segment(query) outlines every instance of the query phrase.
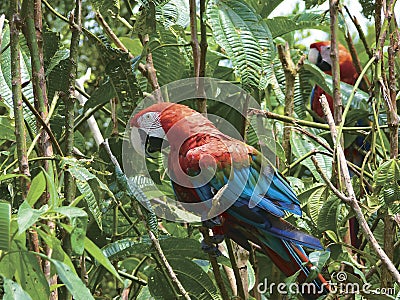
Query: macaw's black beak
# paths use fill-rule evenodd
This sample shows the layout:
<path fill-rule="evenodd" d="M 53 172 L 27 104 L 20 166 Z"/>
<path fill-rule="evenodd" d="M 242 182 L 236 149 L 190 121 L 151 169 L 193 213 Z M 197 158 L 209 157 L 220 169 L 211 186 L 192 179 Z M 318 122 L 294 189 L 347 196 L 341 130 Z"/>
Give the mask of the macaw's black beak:
<path fill-rule="evenodd" d="M 318 55 L 317 62 L 316 64 L 318 68 L 325 72 L 326 71 L 331 71 L 332 68 L 330 64 L 324 60 L 323 61 L 322 57 L 320 53 Z"/>
<path fill-rule="evenodd" d="M 308 57 L 309 61 L 314 64 L 321 70 L 325 72 L 327 71 L 331 71 L 331 66 L 322 56 L 320 50 L 319 50 L 315 48 L 311 48 L 309 52 Z"/>
<path fill-rule="evenodd" d="M 144 130 L 139 129 L 139 134 L 141 138 L 143 145 L 145 145 L 145 151 L 146 157 L 155 158 L 150 154 L 152 153 L 159 152 L 163 149 L 169 146 L 169 145 L 168 141 L 162 138 L 148 135 Z"/>

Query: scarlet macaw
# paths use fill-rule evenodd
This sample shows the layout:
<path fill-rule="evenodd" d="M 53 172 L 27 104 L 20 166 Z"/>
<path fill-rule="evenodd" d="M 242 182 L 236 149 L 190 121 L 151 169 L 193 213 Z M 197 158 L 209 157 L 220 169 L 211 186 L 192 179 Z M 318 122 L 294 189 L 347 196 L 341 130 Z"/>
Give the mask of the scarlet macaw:
<path fill-rule="evenodd" d="M 323 41 L 310 44 L 309 61 L 314 64 L 327 74 L 332 75 L 332 63 L 330 55 L 330 41 Z M 351 55 L 343 45 L 339 44 L 338 47 L 339 53 L 340 77 L 341 81 L 349 84 L 354 85 L 359 75 L 355 69 Z M 370 146 L 368 142 L 362 136 L 358 136 L 350 146 L 344 150 L 346 159 L 358 166 L 361 166 L 364 159 L 364 155 L 358 149 L 368 150 Z M 329 104 L 331 111 L 333 115 L 333 98 L 328 94 L 319 86 L 315 86 L 311 95 L 311 109 L 321 117 L 324 117 L 319 99 L 321 95 L 325 95 Z M 350 227 L 351 242 L 354 247 L 358 247 L 361 242 L 358 236 L 359 226 L 355 218 L 349 219 Z M 369 124 L 368 120 L 361 119 L 357 121 L 356 126 L 368 126 Z"/>
<path fill-rule="evenodd" d="M 301 216 L 300 203 L 292 189 L 283 177 L 255 148 L 222 133 L 204 116 L 184 105 L 171 103 L 159 103 L 142 110 L 131 119 L 130 124 L 133 130 L 138 130 L 142 145 L 148 154 L 162 149 L 163 140 L 167 140 L 170 147 L 168 166 L 172 184 L 177 199 L 184 203 L 202 203 L 213 198 L 216 193 L 226 185 L 227 187 L 223 193 L 221 199 L 233 200 L 230 207 L 215 218 L 205 221 L 215 234 L 222 235 L 231 239 L 249 251 L 251 243 L 257 246 L 257 250 L 268 256 L 286 276 L 290 276 L 300 270 L 298 280 L 305 281 L 311 269 L 316 269 L 311 264 L 303 247 L 319 250 L 323 249 L 319 240 L 297 229 L 283 218 L 288 212 Z M 320 295 L 327 292 L 329 287 L 320 273 L 313 281 Z M 199 184 L 207 176 L 207 180 Z"/>

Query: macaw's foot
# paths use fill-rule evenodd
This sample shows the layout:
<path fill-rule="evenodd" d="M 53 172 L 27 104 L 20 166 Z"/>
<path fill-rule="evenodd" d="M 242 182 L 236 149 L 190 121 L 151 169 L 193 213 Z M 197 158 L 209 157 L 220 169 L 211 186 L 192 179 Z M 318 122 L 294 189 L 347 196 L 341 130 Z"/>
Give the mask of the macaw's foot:
<path fill-rule="evenodd" d="M 212 229 L 213 227 L 222 225 L 221 218 L 218 216 L 215 217 L 207 220 L 202 221 L 204 227 L 208 227 L 206 228 Z"/>
<path fill-rule="evenodd" d="M 204 240 L 201 243 L 201 247 L 204 252 L 208 254 L 209 254 L 214 257 L 218 257 L 222 255 L 221 251 L 218 249 L 218 245 L 210 244 L 212 245 L 207 244 Z"/>

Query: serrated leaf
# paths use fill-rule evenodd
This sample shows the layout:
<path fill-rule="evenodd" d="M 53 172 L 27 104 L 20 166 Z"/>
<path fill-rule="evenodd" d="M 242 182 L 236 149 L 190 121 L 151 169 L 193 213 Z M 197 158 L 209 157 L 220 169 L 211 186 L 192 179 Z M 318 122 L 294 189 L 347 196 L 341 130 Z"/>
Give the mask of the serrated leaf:
<path fill-rule="evenodd" d="M 116 96 L 115 91 L 112 86 L 111 82 L 108 80 L 105 82 L 98 88 L 93 92 L 87 102 L 85 103 L 84 108 L 84 112 L 88 110 L 89 108 L 93 108 L 99 105 L 102 105 L 109 102 L 112 98 Z"/>
<path fill-rule="evenodd" d="M 237 74 L 240 78 L 243 86 L 247 91 L 256 88 L 264 89 L 268 84 L 272 84 L 271 79 L 273 71 L 272 66 L 272 62 L 275 56 L 275 50 L 271 33 L 266 24 L 253 8 L 249 6 L 246 2 L 237 0 L 222 1 L 218 0 L 213 0 L 208 2 L 207 12 L 207 16 L 216 41 L 225 51 L 235 67 Z"/>
<path fill-rule="evenodd" d="M 138 102 L 142 99 L 142 92 L 136 78 L 135 73 L 132 72 L 132 67 L 130 58 L 128 53 L 123 52 L 110 46 L 108 42 L 103 38 L 98 38 L 93 36 L 89 36 L 90 40 L 96 44 L 100 52 L 102 61 L 105 66 L 105 71 L 109 78 L 119 102 L 122 106 L 126 120 L 131 116 L 131 115 Z"/>
<path fill-rule="evenodd" d="M 189 23 L 189 2 L 184 0 L 171 0 L 166 3 L 162 5 L 156 7 L 156 18 L 157 22 L 161 23 L 166 29 L 172 26 L 177 25 L 183 29 L 187 27 Z"/>
<path fill-rule="evenodd" d="M 202 299 L 206 300 L 213 299 L 222 299 L 215 286 L 208 275 L 202 270 L 202 268 L 193 262 L 187 259 L 169 259 L 169 261 L 178 278 L 191 297 L 195 299 Z M 167 283 L 164 278 L 158 270 L 154 270 L 149 278 L 149 288 L 151 295 L 157 299 L 170 299 L 165 289 Z"/>
<path fill-rule="evenodd" d="M 157 71 L 157 75 L 160 85 L 162 86 L 171 82 L 181 79 L 184 74 L 186 66 L 190 64 L 185 47 L 161 47 L 164 45 L 186 43 L 176 32 L 176 28 L 164 28 L 163 26 L 159 26 L 156 31 L 151 36 L 151 40 L 150 44 L 152 49 L 156 49 L 152 53 L 154 66 Z"/>
<path fill-rule="evenodd" d="M 13 106 L 11 76 L 11 62 L 10 47 L 6 47 L 10 41 L 9 36 L 9 27 L 7 23 L 3 28 L 3 33 L 1 49 L 4 49 L 0 56 L 0 101 L 5 104 L 9 111 L 12 118 L 13 116 Z M 29 50 L 27 50 L 26 41 L 21 35 L 20 44 L 20 55 L 21 77 L 22 83 L 29 83 L 22 88 L 22 93 L 33 106 L 34 100 L 32 84 L 30 82 L 31 72 Z M 36 119 L 32 112 L 24 105 L 23 108 L 24 118 L 26 122 L 31 128 L 33 132 L 36 132 Z"/>
<path fill-rule="evenodd" d="M 314 190 L 311 194 L 308 199 L 307 206 L 307 210 L 314 224 L 317 224 L 318 220 L 318 216 L 319 216 L 322 205 L 326 202 L 326 192 L 327 188 L 324 184 L 318 188 Z"/>
<path fill-rule="evenodd" d="M 332 77 L 329 75 L 324 73 L 315 65 L 306 61 L 300 70 L 300 76 L 305 76 L 304 71 L 312 74 L 312 76 L 308 77 L 311 81 L 312 84 L 316 84 L 322 88 L 327 94 L 332 95 Z M 369 112 L 372 112 L 372 106 L 368 103 L 369 95 L 365 92 L 359 89 L 357 89 L 351 104 L 351 109 L 358 109 Z M 346 105 L 354 86 L 341 81 L 340 86 L 342 101 L 344 106 Z"/>
<path fill-rule="evenodd" d="M 315 11 L 311 12 L 306 11 L 296 15 L 286 16 L 281 16 L 265 20 L 267 24 L 271 31 L 273 38 L 279 37 L 290 32 L 298 30 L 307 29 L 322 29 L 329 30 L 329 15 L 322 12 Z"/>
<path fill-rule="evenodd" d="M 400 180 L 400 167 L 398 162 L 395 158 L 385 162 L 375 171 L 374 176 L 374 180 L 376 185 L 383 185 L 386 183 L 392 183 L 396 182 Z"/>
<path fill-rule="evenodd" d="M 292 150 L 296 158 L 300 158 L 310 152 L 315 150 L 326 151 L 323 147 L 308 137 L 297 132 L 292 132 L 291 138 Z M 332 157 L 318 153 L 314 155 L 318 163 L 322 170 L 329 179 L 332 172 Z M 320 175 L 316 169 L 310 157 L 305 159 L 300 163 L 310 170 L 316 179 L 321 182 L 323 181 Z"/>
<path fill-rule="evenodd" d="M 340 200 L 336 197 L 331 197 L 327 199 L 327 200 L 323 205 L 321 209 L 319 214 L 317 223 L 318 229 L 321 233 L 322 232 L 326 230 L 331 230 L 335 232 L 337 232 L 338 228 L 337 227 L 337 222 L 339 218 L 340 210 Z"/>

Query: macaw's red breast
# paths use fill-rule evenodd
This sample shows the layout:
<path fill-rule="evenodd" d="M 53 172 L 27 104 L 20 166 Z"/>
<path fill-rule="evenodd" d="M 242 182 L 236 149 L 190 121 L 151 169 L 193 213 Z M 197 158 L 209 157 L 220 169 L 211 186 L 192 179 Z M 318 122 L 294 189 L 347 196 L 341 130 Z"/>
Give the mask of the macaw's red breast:
<path fill-rule="evenodd" d="M 325 95 L 327 99 L 331 111 L 333 114 L 333 98 L 328 94 L 319 86 L 315 86 L 313 93 L 313 97 L 311 105 L 312 110 L 318 114 L 318 116 L 323 117 L 324 117 L 323 109 L 319 100 L 321 95 Z"/>

